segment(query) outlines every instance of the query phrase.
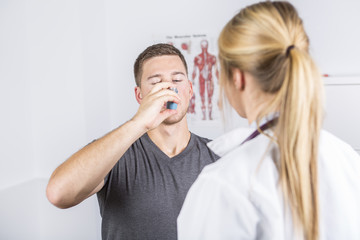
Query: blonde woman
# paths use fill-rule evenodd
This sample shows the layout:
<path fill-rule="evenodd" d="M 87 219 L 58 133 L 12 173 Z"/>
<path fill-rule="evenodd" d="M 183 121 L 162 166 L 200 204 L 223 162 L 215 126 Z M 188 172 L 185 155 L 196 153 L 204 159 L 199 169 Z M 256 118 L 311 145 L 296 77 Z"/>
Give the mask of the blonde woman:
<path fill-rule="evenodd" d="M 350 146 L 322 129 L 323 111 L 322 83 L 320 75 L 309 53 L 309 40 L 296 10 L 290 3 L 266 1 L 246 7 L 231 19 L 223 29 L 218 40 L 221 66 L 221 92 L 240 116 L 247 118 L 254 130 L 237 129 L 207 144 L 213 151 L 222 157 L 219 161 L 206 167 L 189 191 L 178 219 L 178 236 L 180 240 L 209 239 L 287 239 L 360 239 L 360 157 Z"/>

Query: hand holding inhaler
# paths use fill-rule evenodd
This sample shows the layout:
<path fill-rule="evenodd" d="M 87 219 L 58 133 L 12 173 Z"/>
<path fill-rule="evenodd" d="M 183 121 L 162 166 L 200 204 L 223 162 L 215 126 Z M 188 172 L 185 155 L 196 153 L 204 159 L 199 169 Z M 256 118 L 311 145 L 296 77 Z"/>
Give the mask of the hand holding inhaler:
<path fill-rule="evenodd" d="M 177 109 L 177 103 L 172 102 L 168 101 L 170 102 L 167 102 L 167 107 L 165 108 L 170 109 Z M 178 93 L 178 92 L 177 88 L 168 88 L 171 90 L 177 93 Z"/>

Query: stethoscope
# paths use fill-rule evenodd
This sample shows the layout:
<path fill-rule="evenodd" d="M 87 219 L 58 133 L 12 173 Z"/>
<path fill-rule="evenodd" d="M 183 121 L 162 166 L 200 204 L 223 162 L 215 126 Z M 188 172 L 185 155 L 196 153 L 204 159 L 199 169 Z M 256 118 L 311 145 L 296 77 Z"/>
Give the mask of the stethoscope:
<path fill-rule="evenodd" d="M 242 145 L 247 142 L 255 138 L 262 132 L 263 132 L 268 129 L 276 125 L 278 118 L 276 117 L 269 121 L 268 121 L 262 125 L 257 129 L 240 144 L 241 145 Z M 259 131 L 260 129 L 261 131 L 261 132 Z"/>

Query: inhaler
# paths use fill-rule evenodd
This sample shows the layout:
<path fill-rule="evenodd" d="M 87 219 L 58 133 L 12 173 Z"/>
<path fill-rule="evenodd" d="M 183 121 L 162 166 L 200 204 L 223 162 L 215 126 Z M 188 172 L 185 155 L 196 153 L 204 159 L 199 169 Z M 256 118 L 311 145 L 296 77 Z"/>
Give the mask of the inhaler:
<path fill-rule="evenodd" d="M 170 102 L 167 102 L 167 109 L 177 109 L 177 103 L 172 102 L 168 101 Z M 171 90 L 177 93 L 178 93 L 178 92 L 177 88 L 168 88 Z"/>

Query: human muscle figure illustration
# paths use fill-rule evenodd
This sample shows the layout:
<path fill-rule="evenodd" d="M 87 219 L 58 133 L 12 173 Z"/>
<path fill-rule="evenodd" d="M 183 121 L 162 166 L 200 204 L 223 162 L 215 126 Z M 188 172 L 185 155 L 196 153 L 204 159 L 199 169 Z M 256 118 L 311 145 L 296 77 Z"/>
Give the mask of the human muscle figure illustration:
<path fill-rule="evenodd" d="M 192 75 L 192 81 L 195 86 L 195 80 L 197 73 L 197 68 L 199 71 L 199 91 L 201 99 L 201 108 L 203 116 L 202 120 L 206 120 L 207 117 L 206 112 L 206 101 L 205 91 L 207 94 L 207 101 L 208 119 L 212 121 L 212 98 L 214 90 L 213 71 L 213 67 L 215 70 L 215 74 L 217 79 L 219 78 L 219 74 L 218 69 L 216 63 L 216 57 L 208 52 L 208 40 L 202 40 L 200 44 L 201 46 L 202 52 L 194 58 L 194 69 Z M 188 112 L 195 113 L 195 99 L 191 99 L 189 108 Z"/>

